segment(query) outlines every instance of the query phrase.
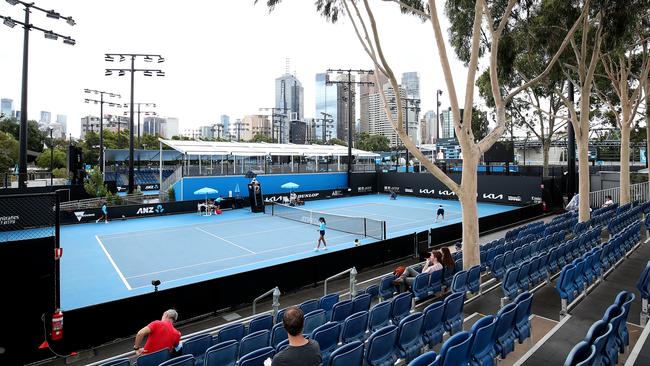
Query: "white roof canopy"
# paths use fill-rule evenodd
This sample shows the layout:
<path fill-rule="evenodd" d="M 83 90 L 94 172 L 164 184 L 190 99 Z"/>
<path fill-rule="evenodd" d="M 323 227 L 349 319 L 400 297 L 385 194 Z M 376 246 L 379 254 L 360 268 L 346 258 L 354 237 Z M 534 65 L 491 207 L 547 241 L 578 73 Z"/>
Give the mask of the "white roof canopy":
<path fill-rule="evenodd" d="M 179 152 L 188 155 L 219 155 L 242 156 L 341 156 L 347 156 L 348 147 L 337 145 L 312 145 L 290 144 L 239 142 L 221 142 L 186 140 L 173 140 L 159 139 L 159 141 Z M 372 158 L 379 157 L 379 154 L 356 149 L 352 149 L 352 155 L 361 158 Z"/>

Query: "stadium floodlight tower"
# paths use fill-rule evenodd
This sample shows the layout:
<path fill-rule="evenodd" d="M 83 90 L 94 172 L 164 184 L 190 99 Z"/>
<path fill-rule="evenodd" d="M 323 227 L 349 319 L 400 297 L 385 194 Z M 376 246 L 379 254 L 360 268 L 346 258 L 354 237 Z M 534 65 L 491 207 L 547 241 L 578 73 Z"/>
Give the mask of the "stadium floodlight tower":
<path fill-rule="evenodd" d="M 84 89 L 84 93 L 88 94 L 92 94 L 101 95 L 99 100 L 87 98 L 84 99 L 85 103 L 92 103 L 100 105 L 100 131 L 99 135 L 100 139 L 100 143 L 99 162 L 100 172 L 104 173 L 104 158 L 103 123 L 104 116 L 103 109 L 104 103 L 111 107 L 115 107 L 120 108 L 121 104 L 110 101 L 104 101 L 104 94 L 111 98 L 122 98 L 119 94 L 115 93 L 97 90 L 89 89 Z"/>
<path fill-rule="evenodd" d="M 23 22 L 11 18 L 11 17 L 0 15 L 0 19 L 3 19 L 3 24 L 13 29 L 17 24 L 22 25 L 24 30 L 23 49 L 22 81 L 21 104 L 21 111 L 19 135 L 19 174 L 18 181 L 20 189 L 26 187 L 27 169 L 27 120 L 28 114 L 27 110 L 28 94 L 28 81 L 29 31 L 34 30 L 42 31 L 46 39 L 55 40 L 62 38 L 64 44 L 75 45 L 76 41 L 70 37 L 59 34 L 36 26 L 30 23 L 30 13 L 35 10 L 45 13 L 47 18 L 64 20 L 71 26 L 77 24 L 71 16 L 65 17 L 54 10 L 48 10 L 38 7 L 32 2 L 26 2 L 18 0 L 5 0 L 12 5 L 23 5 L 25 13 Z"/>
<path fill-rule="evenodd" d="M 113 72 L 117 72 L 119 76 L 124 76 L 128 71 L 130 74 L 130 109 L 129 132 L 129 162 L 128 185 L 128 194 L 133 193 L 134 185 L 134 167 L 133 163 L 134 159 L 134 87 L 134 77 L 136 72 L 141 72 L 146 76 L 153 76 L 154 74 L 159 77 L 164 77 L 165 73 L 160 69 L 135 68 L 135 62 L 136 58 L 141 58 L 146 62 L 154 62 L 155 58 L 159 64 L 166 60 L 160 55 L 154 54 L 109 53 L 105 53 L 105 61 L 111 62 L 115 61 L 115 57 L 119 57 L 119 62 L 125 61 L 127 57 L 130 58 L 130 68 L 108 68 L 104 71 L 106 76 L 111 76 Z"/>

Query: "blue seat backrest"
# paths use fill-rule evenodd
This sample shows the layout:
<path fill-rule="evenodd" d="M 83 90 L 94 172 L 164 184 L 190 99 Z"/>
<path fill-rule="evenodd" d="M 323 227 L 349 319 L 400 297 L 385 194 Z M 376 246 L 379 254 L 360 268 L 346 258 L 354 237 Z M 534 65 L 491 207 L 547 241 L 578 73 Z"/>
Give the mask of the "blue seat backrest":
<path fill-rule="evenodd" d="M 442 341 L 444 330 L 444 324 L 443 320 L 444 306 L 445 305 L 443 301 L 438 301 L 427 306 L 423 311 L 424 316 L 422 328 L 422 333 L 428 343 L 431 346 L 439 343 Z"/>
<path fill-rule="evenodd" d="M 332 307 L 339 301 L 339 294 L 335 293 L 331 293 L 333 294 L 328 294 L 324 296 L 319 299 L 319 308 L 325 310 L 327 314 L 331 314 Z"/>
<path fill-rule="evenodd" d="M 176 357 L 166 361 L 159 364 L 159 366 L 194 366 L 195 360 L 193 355 L 183 355 Z"/>
<path fill-rule="evenodd" d="M 369 314 L 368 327 L 370 331 L 374 331 L 389 324 L 390 321 L 391 303 L 390 301 L 383 301 L 373 306 L 370 310 Z"/>
<path fill-rule="evenodd" d="M 355 340 L 363 340 L 364 338 L 368 323 L 369 313 L 368 311 L 361 311 L 351 315 L 345 319 L 342 326 L 341 333 L 341 343 L 349 343 Z"/>
<path fill-rule="evenodd" d="M 204 358 L 204 362 L 205 366 L 232 366 L 236 365 L 237 360 L 238 348 L 238 341 L 234 340 L 229 340 L 215 345 L 207 349 Z"/>
<path fill-rule="evenodd" d="M 592 345 L 585 341 L 581 341 L 575 345 L 568 355 L 566 360 L 564 364 L 566 366 L 592 366 L 596 355 L 596 348 Z"/>
<path fill-rule="evenodd" d="M 287 339 L 288 339 L 288 334 L 282 322 L 281 322 L 274 325 L 271 331 L 271 341 L 270 345 L 275 348 L 281 342 Z"/>
<path fill-rule="evenodd" d="M 245 328 L 243 323 L 234 323 L 225 327 L 220 330 L 217 336 L 217 343 L 221 343 L 229 340 L 233 340 L 240 341 L 245 334 Z"/>
<path fill-rule="evenodd" d="M 442 365 L 466 365 L 469 363 L 471 346 L 473 337 L 472 333 L 463 331 L 450 337 L 442 346 L 440 354 L 442 359 Z"/>
<path fill-rule="evenodd" d="M 648 299 L 650 298 L 650 261 L 648 261 L 645 267 L 640 276 L 636 286 L 639 291 L 641 295 L 641 298 Z"/>
<path fill-rule="evenodd" d="M 273 317 L 270 313 L 266 315 L 262 315 L 255 318 L 250 321 L 248 331 L 249 334 L 261 330 L 271 330 L 273 326 Z"/>
<path fill-rule="evenodd" d="M 262 365 L 264 361 L 268 358 L 272 358 L 276 351 L 271 347 L 266 347 L 259 349 L 241 357 L 239 361 L 238 366 L 255 366 Z"/>
<path fill-rule="evenodd" d="M 473 325 L 470 332 L 473 334 L 473 344 L 471 348 L 472 358 L 476 363 L 481 365 L 486 364 L 490 364 L 492 361 L 492 351 L 494 347 L 495 339 L 496 319 L 493 315 L 489 315 L 482 318 Z"/>
<path fill-rule="evenodd" d="M 138 366 L 157 366 L 161 363 L 168 360 L 170 357 L 170 353 L 168 349 L 163 349 L 156 352 L 151 353 L 140 356 L 137 358 L 136 362 Z"/>
<path fill-rule="evenodd" d="M 363 357 L 364 345 L 362 341 L 356 341 L 351 343 L 343 345 L 332 352 L 329 359 L 328 364 L 323 366 L 362 366 L 363 362 Z"/>
<path fill-rule="evenodd" d="M 365 357 L 367 365 L 392 364 L 397 358 L 395 348 L 398 328 L 393 325 L 389 325 L 374 332 L 368 339 L 366 348 Z"/>
<path fill-rule="evenodd" d="M 412 294 L 408 292 L 404 292 L 395 297 L 392 301 L 391 308 L 391 317 L 393 321 L 393 324 L 398 324 L 400 320 L 407 316 L 410 312 L 413 298 Z"/>
<path fill-rule="evenodd" d="M 270 342 L 270 331 L 266 330 L 261 330 L 250 334 L 244 337 L 240 342 L 240 347 L 239 351 L 240 357 L 247 354 L 259 349 L 269 346 Z"/>
<path fill-rule="evenodd" d="M 351 300 L 342 300 L 337 303 L 333 306 L 330 320 L 333 321 L 342 322 L 346 318 L 352 314 L 353 304 Z"/>
<path fill-rule="evenodd" d="M 311 299 L 301 303 L 298 307 L 302 310 L 304 314 L 306 314 L 318 309 L 319 309 L 319 301 L 315 299 Z"/>
<path fill-rule="evenodd" d="M 325 311 L 321 309 L 318 309 L 304 315 L 304 319 L 303 334 L 310 335 L 313 330 L 327 321 L 325 317 L 326 315 Z"/>
<path fill-rule="evenodd" d="M 353 305 L 352 310 L 352 314 L 354 314 L 361 311 L 367 311 L 369 310 L 372 298 L 370 294 L 362 294 L 355 296 L 352 301 Z"/>

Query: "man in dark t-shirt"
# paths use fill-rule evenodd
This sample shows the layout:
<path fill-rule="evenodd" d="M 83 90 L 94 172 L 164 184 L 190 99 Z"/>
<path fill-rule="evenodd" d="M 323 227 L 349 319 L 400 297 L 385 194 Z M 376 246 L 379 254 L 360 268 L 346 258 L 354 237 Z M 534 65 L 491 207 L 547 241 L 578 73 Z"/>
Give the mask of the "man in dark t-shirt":
<path fill-rule="evenodd" d="M 304 321 L 304 314 L 298 307 L 291 307 L 285 311 L 283 318 L 283 325 L 288 334 L 289 346 L 275 355 L 272 362 L 272 366 L 319 366 L 322 361 L 319 345 L 316 341 L 306 339 L 302 333 Z"/>

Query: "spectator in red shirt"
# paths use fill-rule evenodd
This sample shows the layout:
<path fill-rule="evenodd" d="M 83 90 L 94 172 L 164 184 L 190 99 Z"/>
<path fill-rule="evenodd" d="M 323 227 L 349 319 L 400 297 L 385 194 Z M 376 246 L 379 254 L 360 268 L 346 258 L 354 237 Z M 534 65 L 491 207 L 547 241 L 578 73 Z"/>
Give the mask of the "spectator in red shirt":
<path fill-rule="evenodd" d="M 152 353 L 166 348 L 171 350 L 179 344 L 181 333 L 172 325 L 176 322 L 178 315 L 176 311 L 171 309 L 164 312 L 161 320 L 153 321 L 139 331 L 136 336 L 135 340 L 134 349 L 138 355 L 148 353 Z M 139 347 L 142 341 L 145 336 L 147 336 L 147 340 L 143 348 Z"/>

